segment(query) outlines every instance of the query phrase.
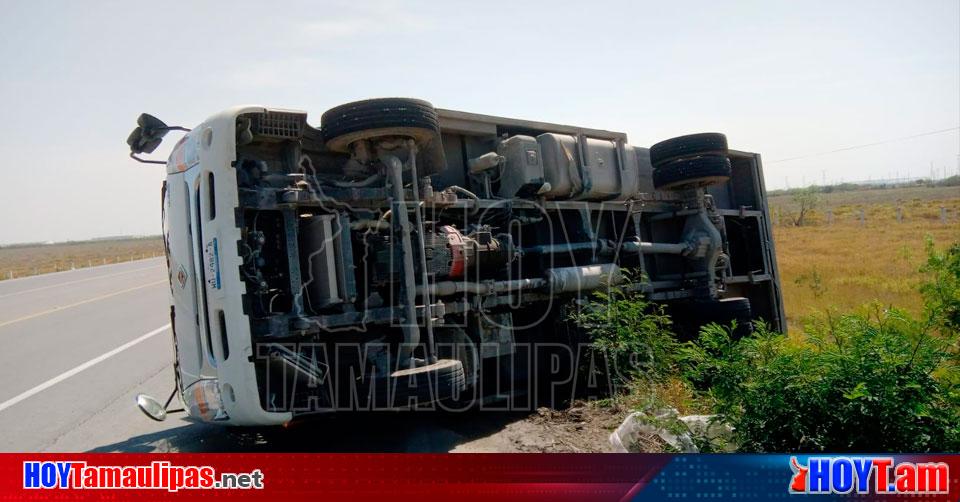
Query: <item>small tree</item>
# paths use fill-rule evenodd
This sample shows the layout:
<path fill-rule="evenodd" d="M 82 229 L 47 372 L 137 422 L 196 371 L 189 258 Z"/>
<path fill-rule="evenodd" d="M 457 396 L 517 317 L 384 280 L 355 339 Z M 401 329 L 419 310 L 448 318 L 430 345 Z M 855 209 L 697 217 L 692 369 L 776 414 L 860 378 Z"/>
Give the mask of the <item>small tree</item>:
<path fill-rule="evenodd" d="M 796 191 L 792 196 L 793 201 L 799 208 L 799 213 L 793 220 L 794 226 L 803 226 L 807 214 L 818 206 L 821 200 L 821 195 L 816 187 L 808 187 Z"/>

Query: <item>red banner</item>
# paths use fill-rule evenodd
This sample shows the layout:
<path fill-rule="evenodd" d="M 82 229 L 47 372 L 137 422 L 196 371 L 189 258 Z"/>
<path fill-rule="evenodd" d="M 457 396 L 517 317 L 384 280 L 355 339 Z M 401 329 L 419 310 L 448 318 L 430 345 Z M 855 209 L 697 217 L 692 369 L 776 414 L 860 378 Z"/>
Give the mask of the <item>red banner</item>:
<path fill-rule="evenodd" d="M 497 454 L 26 454 L 0 454 L 0 500 L 58 500 L 199 499 L 214 496 L 287 501 L 308 500 L 498 500 L 602 501 L 623 500 L 650 501 L 705 498 L 715 500 L 788 498 L 792 499 L 848 497 L 876 500 L 922 500 L 956 502 L 960 496 L 960 455 L 807 455 Z"/>
<path fill-rule="evenodd" d="M 618 500 L 642 487 L 671 457 L 667 455 L 631 455 L 628 463 L 619 455 L 480 454 L 458 455 L 371 454 L 1 454 L 0 459 L 0 496 L 5 500 L 53 498 L 57 500 L 155 498 L 198 499 L 224 495 L 233 497 L 291 501 L 314 500 L 319 496 L 326 500 L 422 500 L 439 499 L 474 500 L 494 498 L 498 500 Z"/>

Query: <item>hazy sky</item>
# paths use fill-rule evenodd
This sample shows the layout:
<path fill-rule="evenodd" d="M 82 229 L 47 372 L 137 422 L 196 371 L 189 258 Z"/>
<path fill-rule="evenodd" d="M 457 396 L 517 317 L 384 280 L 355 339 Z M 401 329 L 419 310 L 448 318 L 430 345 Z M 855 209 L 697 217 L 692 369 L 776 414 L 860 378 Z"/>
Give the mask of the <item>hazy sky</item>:
<path fill-rule="evenodd" d="M 818 182 L 929 174 L 958 171 L 959 131 L 787 162 L 774 161 L 960 126 L 960 2 L 954 0 L 726 2 L 706 1 L 453 2 L 244 2 L 100 2 L 4 1 L 0 25 L 0 118 L 0 243 L 76 239 L 108 235 L 159 233 L 161 166 L 140 165 L 128 159 L 125 139 L 140 112 L 151 112 L 171 124 L 192 126 L 221 109 L 235 104 L 254 103 L 307 110 L 314 126 L 325 109 L 352 100 L 387 95 L 425 98 L 439 107 L 626 131 L 632 144 L 645 146 L 686 132 L 715 131 L 727 133 L 731 147 L 763 153 L 768 189 Z M 163 158 L 177 138 L 173 132 L 160 153 Z"/>

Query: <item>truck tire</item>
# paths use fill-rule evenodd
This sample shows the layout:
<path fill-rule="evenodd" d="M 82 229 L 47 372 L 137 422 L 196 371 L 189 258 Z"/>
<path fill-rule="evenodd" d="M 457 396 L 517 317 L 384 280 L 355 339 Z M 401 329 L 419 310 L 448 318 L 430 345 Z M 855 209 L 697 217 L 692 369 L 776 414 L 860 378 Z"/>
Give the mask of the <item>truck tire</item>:
<path fill-rule="evenodd" d="M 349 152 L 349 146 L 353 141 L 383 136 L 408 136 L 413 138 L 419 146 L 423 146 L 438 137 L 440 132 L 438 115 L 431 103 L 422 100 L 406 98 L 382 98 L 353 102 L 335 107 L 325 112 L 321 117 L 321 134 L 329 150 L 345 153 Z"/>
<path fill-rule="evenodd" d="M 448 327 L 435 327 L 434 332 L 439 359 L 445 359 L 458 360 L 462 363 L 465 383 L 467 388 L 473 387 L 477 382 L 479 356 L 476 344 L 468 337 L 463 329 Z"/>
<path fill-rule="evenodd" d="M 739 297 L 732 297 L 719 300 L 683 302 L 672 305 L 669 310 L 677 332 L 681 339 L 688 340 L 696 338 L 701 327 L 713 323 L 728 326 L 736 320 L 736 327 L 732 334 L 736 340 L 750 334 L 753 330 L 751 305 L 747 298 Z"/>
<path fill-rule="evenodd" d="M 381 387 L 377 398 L 385 397 L 390 398 L 386 407 L 402 409 L 421 406 L 443 400 L 463 391 L 467 388 L 467 384 L 462 363 L 456 360 L 441 360 L 427 366 L 394 372 L 389 379 L 385 379 L 380 382 L 389 384 L 389 389 Z"/>
<path fill-rule="evenodd" d="M 717 155 L 705 155 L 681 159 L 653 168 L 652 174 L 654 187 L 659 190 L 665 190 L 707 186 L 727 181 L 731 175 L 731 166 L 729 160 L 725 156 Z"/>
<path fill-rule="evenodd" d="M 660 166 L 682 158 L 705 155 L 727 155 L 728 147 L 726 136 L 720 133 L 699 133 L 672 138 L 655 144 L 649 150 L 651 164 L 655 167 Z"/>

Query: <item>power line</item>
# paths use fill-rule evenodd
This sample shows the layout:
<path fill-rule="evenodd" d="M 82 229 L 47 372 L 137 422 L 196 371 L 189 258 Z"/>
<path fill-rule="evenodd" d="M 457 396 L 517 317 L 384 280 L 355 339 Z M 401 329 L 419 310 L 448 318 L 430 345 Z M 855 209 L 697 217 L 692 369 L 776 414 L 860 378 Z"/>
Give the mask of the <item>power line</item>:
<path fill-rule="evenodd" d="M 960 130 L 960 126 L 951 128 L 933 131 L 897 138 L 889 139 L 872 143 L 864 144 L 841 148 L 833 150 L 810 154 L 794 157 L 769 161 L 764 164 L 769 164 L 803 159 L 851 150 L 874 146 L 911 139 L 953 131 Z"/>

